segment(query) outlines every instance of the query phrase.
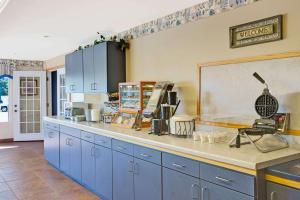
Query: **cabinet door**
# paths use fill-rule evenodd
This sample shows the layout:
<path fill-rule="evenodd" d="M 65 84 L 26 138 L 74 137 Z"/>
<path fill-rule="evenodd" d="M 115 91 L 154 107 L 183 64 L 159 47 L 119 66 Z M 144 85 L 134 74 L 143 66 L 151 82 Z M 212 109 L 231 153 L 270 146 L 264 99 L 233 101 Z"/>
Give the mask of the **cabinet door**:
<path fill-rule="evenodd" d="M 112 200 L 112 186 L 113 188 L 112 181 L 113 177 L 112 170 L 112 153 L 111 149 L 110 149 L 96 145 L 95 145 L 96 171 L 95 169 L 96 189 L 96 193 L 101 196 L 104 200 Z"/>
<path fill-rule="evenodd" d="M 82 150 L 82 184 L 89 188 L 93 190 L 95 189 L 95 156 L 94 158 L 95 150 L 95 145 L 89 142 L 87 142 L 83 140 L 81 140 Z"/>
<path fill-rule="evenodd" d="M 201 200 L 254 200 L 254 197 L 231 190 L 226 188 L 209 182 L 203 181 L 201 181 L 201 196 L 202 196 Z"/>
<path fill-rule="evenodd" d="M 200 183 L 199 179 L 179 172 L 165 168 L 163 168 L 163 199 L 166 200 L 200 200 Z M 209 199 L 212 200 L 214 199 Z"/>
<path fill-rule="evenodd" d="M 84 91 L 85 93 L 89 93 L 94 92 L 94 85 L 95 81 L 94 70 L 94 59 L 93 61 L 94 56 L 94 52 L 93 47 L 90 47 L 83 50 L 83 66 L 84 74 L 83 72 L 84 78 Z"/>
<path fill-rule="evenodd" d="M 296 200 L 300 199 L 300 190 L 299 190 L 292 188 L 269 182 L 267 182 L 267 200 Z"/>
<path fill-rule="evenodd" d="M 94 59 L 95 85 L 95 92 L 107 92 L 107 44 L 106 42 L 94 46 Z M 114 73 L 119 73 L 117 72 L 116 72 Z"/>
<path fill-rule="evenodd" d="M 82 53 L 82 49 L 81 51 L 77 51 L 70 54 L 66 55 L 65 60 L 65 67 L 66 85 L 66 91 L 70 93 L 82 93 L 83 91 L 83 66 Z"/>
<path fill-rule="evenodd" d="M 162 171 L 161 166 L 145 161 L 138 159 L 134 158 L 134 186 L 135 200 L 161 200 L 162 198 L 162 192 L 161 175 Z"/>
<path fill-rule="evenodd" d="M 69 136 L 70 155 L 70 176 L 74 179 L 79 182 L 81 182 L 81 140 L 78 138 L 74 138 L 76 137 Z"/>
<path fill-rule="evenodd" d="M 134 200 L 133 171 L 133 157 L 122 153 L 116 152 L 114 150 L 113 155 L 113 194 L 114 200 Z"/>
<path fill-rule="evenodd" d="M 45 159 L 48 160 L 49 163 L 58 168 L 59 168 L 59 132 L 49 129 L 45 128 L 47 129 L 44 129 L 44 151 Z"/>
<path fill-rule="evenodd" d="M 69 174 L 70 160 L 69 151 L 70 149 L 68 145 L 68 136 L 66 134 L 60 133 L 60 171 L 61 169 L 64 173 Z"/>

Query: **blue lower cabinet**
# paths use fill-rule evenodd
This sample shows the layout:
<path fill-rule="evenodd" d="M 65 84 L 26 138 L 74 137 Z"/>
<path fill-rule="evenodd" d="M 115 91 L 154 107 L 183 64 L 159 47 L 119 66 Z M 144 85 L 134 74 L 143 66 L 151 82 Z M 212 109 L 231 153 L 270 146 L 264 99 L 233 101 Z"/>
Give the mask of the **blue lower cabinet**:
<path fill-rule="evenodd" d="M 297 189 L 285 186 L 270 182 L 267 182 L 267 200 L 299 200 L 300 198 L 300 190 L 297 190 Z"/>
<path fill-rule="evenodd" d="M 68 135 L 61 133 L 60 134 L 60 170 L 67 174 L 69 173 L 70 163 L 69 157 L 69 153 L 70 149 L 68 145 Z"/>
<path fill-rule="evenodd" d="M 78 138 L 65 134 L 61 133 L 60 136 L 60 169 L 76 181 L 81 183 L 81 140 Z"/>
<path fill-rule="evenodd" d="M 95 146 L 95 182 L 96 180 L 95 186 L 95 190 L 98 195 L 104 200 L 113 200 L 112 196 L 113 194 L 112 190 L 113 184 L 112 159 L 112 153 L 111 149 L 110 149 L 96 145 Z"/>
<path fill-rule="evenodd" d="M 232 190 L 226 188 L 209 182 L 201 180 L 201 200 L 254 200 L 254 197 L 243 194 L 236 191 Z"/>
<path fill-rule="evenodd" d="M 134 194 L 135 200 L 161 200 L 162 198 L 162 182 L 161 184 L 162 171 L 161 166 L 145 161 L 140 159 L 134 158 Z"/>
<path fill-rule="evenodd" d="M 59 168 L 59 132 L 57 131 L 46 128 L 44 130 L 44 155 L 46 160 L 51 164 L 57 168 Z"/>
<path fill-rule="evenodd" d="M 83 141 L 82 139 L 81 143 L 82 149 L 82 184 L 90 189 L 94 190 L 95 188 L 95 156 L 94 158 L 95 150 L 95 145 L 89 142 Z"/>
<path fill-rule="evenodd" d="M 116 200 L 134 200 L 134 177 L 133 173 L 134 163 L 133 156 L 127 155 L 119 152 L 113 151 L 113 199 Z"/>
<path fill-rule="evenodd" d="M 200 184 L 200 180 L 197 178 L 178 172 L 167 168 L 163 168 L 163 199 L 166 200 L 200 200 L 201 198 Z M 212 200 L 219 200 L 219 199 L 209 199 Z M 220 200 L 224 200 L 225 199 L 221 199 Z"/>

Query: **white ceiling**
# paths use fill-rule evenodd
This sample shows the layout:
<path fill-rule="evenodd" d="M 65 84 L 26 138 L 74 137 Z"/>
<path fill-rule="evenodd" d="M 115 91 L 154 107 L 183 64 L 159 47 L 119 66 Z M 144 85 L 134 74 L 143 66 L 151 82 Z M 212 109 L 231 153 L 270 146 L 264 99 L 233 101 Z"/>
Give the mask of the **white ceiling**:
<path fill-rule="evenodd" d="M 135 26 L 166 15 L 202 2 L 206 0 L 110 0 L 11 0 L 0 15 L 0 58 L 26 59 L 35 60 L 45 60 L 68 52 L 78 47 L 78 46 L 94 40 L 98 31 L 102 33 L 117 33 L 126 30 Z M 49 35 L 49 38 L 44 38 L 45 35 Z"/>

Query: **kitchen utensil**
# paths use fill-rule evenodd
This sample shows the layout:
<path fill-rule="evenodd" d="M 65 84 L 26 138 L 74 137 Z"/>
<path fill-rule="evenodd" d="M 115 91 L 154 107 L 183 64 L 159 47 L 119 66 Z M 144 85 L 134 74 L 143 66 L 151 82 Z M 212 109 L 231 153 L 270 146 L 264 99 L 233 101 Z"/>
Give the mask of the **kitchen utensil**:
<path fill-rule="evenodd" d="M 190 116 L 183 115 L 181 116 L 173 116 L 170 120 L 170 132 L 171 134 L 176 136 L 183 137 L 192 136 L 195 129 L 195 120 L 194 118 Z"/>
<path fill-rule="evenodd" d="M 69 107 L 65 108 L 65 113 L 64 115 L 65 119 L 70 119 L 75 116 L 78 115 L 84 115 L 84 109 L 82 108 L 72 107 Z"/>
<path fill-rule="evenodd" d="M 90 113 L 91 111 L 91 121 L 94 122 L 99 122 L 100 120 L 100 110 L 98 109 L 91 109 Z"/>
<path fill-rule="evenodd" d="M 177 105 L 177 92 L 175 91 L 168 91 L 168 104 L 171 105 Z"/>
<path fill-rule="evenodd" d="M 152 120 L 151 133 L 158 135 L 161 135 L 163 128 L 163 120 L 161 119 L 154 119 Z"/>
<path fill-rule="evenodd" d="M 162 104 L 161 107 L 161 119 L 167 120 L 171 118 L 173 116 L 174 108 L 174 107 L 168 104 Z"/>

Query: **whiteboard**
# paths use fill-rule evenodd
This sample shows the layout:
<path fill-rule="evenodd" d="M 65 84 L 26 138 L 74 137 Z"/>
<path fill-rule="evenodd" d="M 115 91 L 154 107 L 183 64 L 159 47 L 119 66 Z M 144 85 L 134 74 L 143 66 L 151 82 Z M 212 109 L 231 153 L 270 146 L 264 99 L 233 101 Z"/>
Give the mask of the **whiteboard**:
<path fill-rule="evenodd" d="M 231 64 L 205 67 L 201 67 L 200 90 L 200 114 L 201 120 L 206 121 L 227 123 L 253 125 L 254 119 L 260 118 L 255 111 L 254 104 L 257 97 L 261 95 L 265 86 L 252 76 L 255 71 L 262 76 L 269 86 L 270 92 L 272 95 L 276 97 L 279 103 L 279 108 L 278 112 L 291 113 L 290 125 L 290 129 L 300 130 L 300 57 L 294 57 L 292 58 L 288 58 Z"/>

